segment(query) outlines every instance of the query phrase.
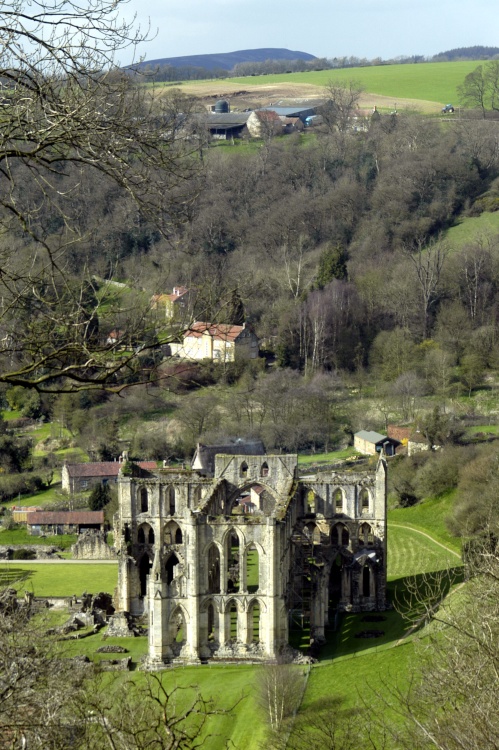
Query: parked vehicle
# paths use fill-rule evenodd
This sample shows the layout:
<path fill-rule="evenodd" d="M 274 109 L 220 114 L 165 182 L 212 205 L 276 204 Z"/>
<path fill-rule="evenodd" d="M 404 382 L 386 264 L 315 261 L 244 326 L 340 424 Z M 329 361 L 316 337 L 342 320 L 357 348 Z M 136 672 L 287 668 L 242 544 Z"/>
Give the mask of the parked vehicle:
<path fill-rule="evenodd" d="M 454 113 L 455 110 L 452 104 L 448 104 L 444 106 L 441 111 L 443 114 Z"/>

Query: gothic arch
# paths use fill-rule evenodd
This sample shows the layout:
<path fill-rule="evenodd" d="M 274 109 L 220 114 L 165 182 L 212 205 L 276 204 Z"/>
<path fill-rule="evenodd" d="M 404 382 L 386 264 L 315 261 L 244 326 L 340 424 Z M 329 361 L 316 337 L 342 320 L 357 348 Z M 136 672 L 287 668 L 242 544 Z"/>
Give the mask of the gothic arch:
<path fill-rule="evenodd" d="M 244 557 L 243 557 L 245 569 L 244 570 L 246 585 L 246 590 L 250 593 L 254 593 L 258 591 L 260 587 L 260 554 L 257 545 L 252 541 L 244 550 Z"/>
<path fill-rule="evenodd" d="M 363 515 L 371 513 L 371 498 L 370 493 L 368 489 L 364 487 L 360 490 L 358 503 L 359 505 L 359 515 Z"/>
<path fill-rule="evenodd" d="M 261 641 L 262 613 L 262 607 L 259 599 L 255 598 L 250 601 L 247 608 L 247 622 L 246 626 L 247 638 L 247 643 L 258 643 Z"/>
<path fill-rule="evenodd" d="M 170 645 L 176 644 L 179 650 L 187 640 L 187 627 L 189 620 L 187 612 L 182 605 L 178 604 L 171 614 L 168 623 L 168 632 Z"/>
<path fill-rule="evenodd" d="M 245 478 L 247 477 L 248 473 L 248 464 L 244 461 L 243 461 L 240 466 L 239 473 L 240 477 Z"/>
<path fill-rule="evenodd" d="M 180 527 L 176 522 L 172 520 L 167 523 L 164 528 L 164 543 L 168 545 L 175 544 L 183 544 L 183 536 L 182 531 Z"/>
<path fill-rule="evenodd" d="M 265 462 L 261 465 L 260 472 L 260 477 L 268 477 L 270 474 L 269 466 L 268 466 L 267 462 Z"/>
<path fill-rule="evenodd" d="M 374 541 L 374 537 L 372 528 L 369 523 L 363 523 L 359 529 L 359 544 L 366 546 L 372 545 Z"/>
<path fill-rule="evenodd" d="M 349 546 L 350 536 L 348 528 L 345 524 L 341 523 L 337 523 L 332 526 L 331 532 L 331 544 L 339 546 Z"/>
<path fill-rule="evenodd" d="M 219 594 L 221 590 L 221 555 L 219 547 L 213 541 L 209 546 L 206 551 L 207 566 L 206 567 L 207 573 L 206 588 L 209 594 Z"/>
<path fill-rule="evenodd" d="M 344 494 L 342 489 L 338 487 L 334 491 L 332 496 L 333 506 L 333 512 L 336 514 L 340 514 L 344 512 Z"/>
<path fill-rule="evenodd" d="M 313 522 L 310 522 L 305 525 L 304 530 L 305 534 L 313 544 L 320 544 L 321 540 L 321 534 L 319 526 Z"/>
<path fill-rule="evenodd" d="M 170 585 L 176 576 L 176 568 L 180 563 L 179 559 L 175 553 L 171 553 L 168 557 L 165 562 L 166 584 Z"/>
<path fill-rule="evenodd" d="M 150 524 L 146 523 L 142 523 L 138 528 L 137 535 L 137 540 L 139 544 L 146 544 L 153 545 L 155 542 L 155 536 L 154 531 Z"/>

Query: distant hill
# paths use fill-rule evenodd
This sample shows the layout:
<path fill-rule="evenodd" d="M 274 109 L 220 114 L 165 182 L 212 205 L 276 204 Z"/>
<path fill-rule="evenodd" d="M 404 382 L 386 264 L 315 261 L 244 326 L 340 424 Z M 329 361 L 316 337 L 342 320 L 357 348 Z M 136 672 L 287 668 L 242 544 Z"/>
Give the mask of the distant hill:
<path fill-rule="evenodd" d="M 199 67 L 209 71 L 218 69 L 231 70 L 239 63 L 254 62 L 264 62 L 268 60 L 299 60 L 309 61 L 314 60 L 316 56 L 300 51 L 293 51 L 281 48 L 263 48 L 257 49 L 243 50 L 227 53 L 195 55 L 165 58 L 144 61 L 132 67 L 139 69 L 147 67 L 160 67 L 169 65 L 178 68 L 190 66 Z"/>
<path fill-rule="evenodd" d="M 452 49 L 438 54 L 433 57 L 433 61 L 446 60 L 444 61 L 465 60 L 485 60 L 493 58 L 499 55 L 499 47 L 490 47 L 477 45 L 470 47 Z"/>

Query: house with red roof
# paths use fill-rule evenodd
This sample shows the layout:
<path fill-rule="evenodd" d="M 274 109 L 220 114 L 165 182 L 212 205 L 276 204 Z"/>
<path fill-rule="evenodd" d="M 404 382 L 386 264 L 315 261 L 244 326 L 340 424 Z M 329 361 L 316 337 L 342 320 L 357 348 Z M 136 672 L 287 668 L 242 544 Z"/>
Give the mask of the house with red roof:
<path fill-rule="evenodd" d="M 179 345 L 171 345 L 172 353 L 186 359 L 195 360 L 208 359 L 221 362 L 229 362 L 244 359 L 257 359 L 259 350 L 259 342 L 257 336 L 247 324 L 235 325 L 221 323 L 195 322 L 188 330 L 184 332 L 183 343 Z"/>

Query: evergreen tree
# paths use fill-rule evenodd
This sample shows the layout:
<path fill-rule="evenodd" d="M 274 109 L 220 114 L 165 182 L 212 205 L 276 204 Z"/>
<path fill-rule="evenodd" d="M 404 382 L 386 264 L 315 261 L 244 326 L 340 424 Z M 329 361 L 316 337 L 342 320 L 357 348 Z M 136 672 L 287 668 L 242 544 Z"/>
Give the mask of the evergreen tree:
<path fill-rule="evenodd" d="M 101 510 L 110 502 L 111 498 L 111 493 L 110 488 L 108 484 L 104 484 L 98 483 L 92 490 L 89 499 L 89 507 L 92 511 L 96 511 Z"/>

